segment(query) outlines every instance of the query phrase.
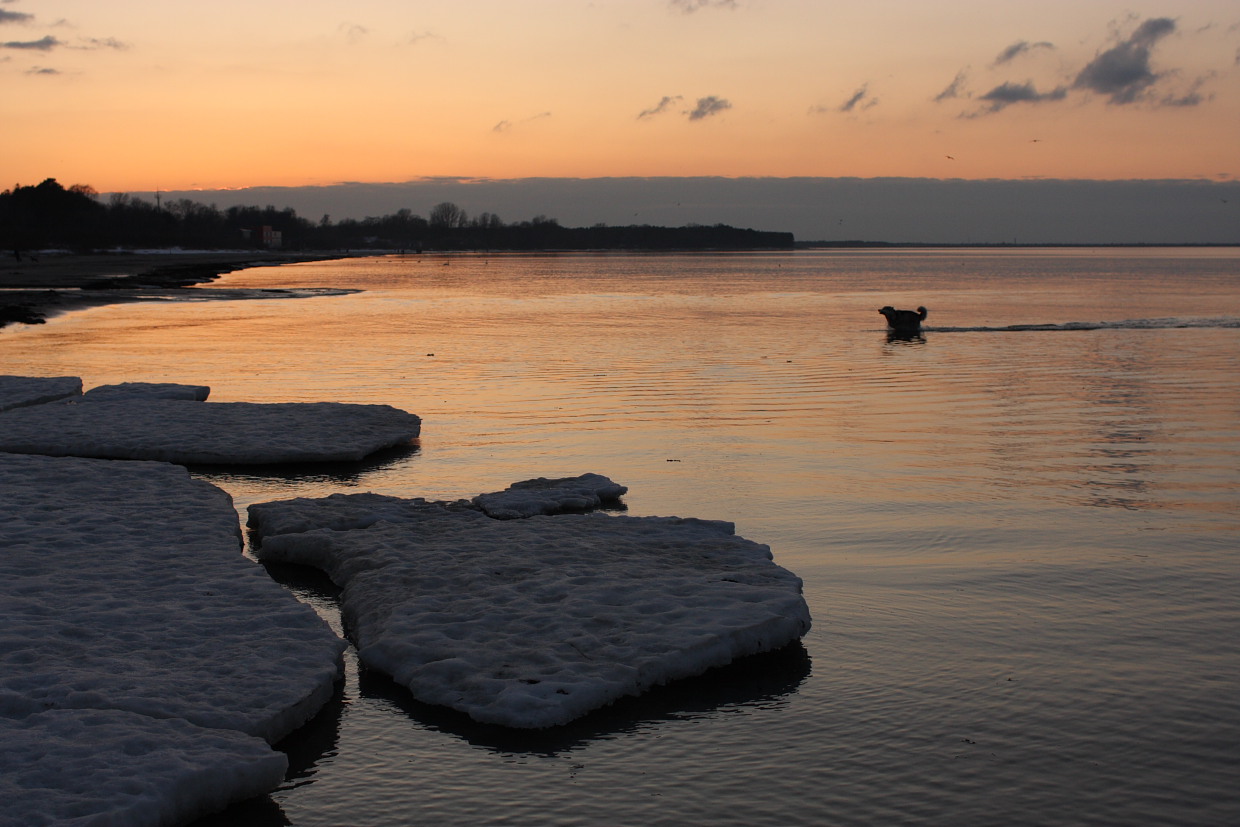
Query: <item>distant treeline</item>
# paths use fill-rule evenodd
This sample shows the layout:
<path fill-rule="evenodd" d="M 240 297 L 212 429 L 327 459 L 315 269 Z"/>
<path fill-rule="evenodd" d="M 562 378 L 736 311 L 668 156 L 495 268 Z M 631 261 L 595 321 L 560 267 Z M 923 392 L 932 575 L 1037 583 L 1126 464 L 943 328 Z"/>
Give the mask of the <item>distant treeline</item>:
<path fill-rule="evenodd" d="M 90 185 L 74 185 L 66 188 L 50 178 L 35 186 L 17 186 L 0 194 L 0 246 L 13 251 L 59 248 L 82 251 L 118 248 L 155 248 L 234 249 L 275 245 L 288 250 L 385 249 L 400 250 L 675 249 L 785 249 L 794 246 L 793 234 L 733 228 L 725 225 L 672 227 L 599 225 L 583 228 L 562 227 L 556 219 L 541 216 L 509 225 L 488 211 L 472 217 L 457 205 L 447 202 L 436 205 L 425 219 L 406 208 L 382 217 L 333 221 L 326 215 L 316 222 L 301 217 L 291 208 L 235 206 L 223 210 L 186 199 L 152 202 L 125 194 L 113 194 L 104 202 Z"/>

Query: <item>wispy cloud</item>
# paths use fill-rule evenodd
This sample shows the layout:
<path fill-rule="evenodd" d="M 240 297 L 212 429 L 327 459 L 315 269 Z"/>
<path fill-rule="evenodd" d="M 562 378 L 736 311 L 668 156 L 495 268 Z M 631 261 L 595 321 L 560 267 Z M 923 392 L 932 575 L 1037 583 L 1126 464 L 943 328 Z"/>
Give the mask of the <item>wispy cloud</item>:
<path fill-rule="evenodd" d="M 677 95 L 675 96 L 664 96 L 655 107 L 644 110 L 638 114 L 637 119 L 648 119 L 667 112 L 673 106 L 679 103 L 683 100 L 682 96 Z"/>
<path fill-rule="evenodd" d="M 936 102 L 941 102 L 952 99 L 956 99 L 965 96 L 964 86 L 967 75 L 967 70 L 961 70 L 956 75 L 952 82 L 932 99 Z"/>
<path fill-rule="evenodd" d="M 494 133 L 506 133 L 511 131 L 516 125 L 520 125 L 552 117 L 552 111 L 546 111 L 524 118 L 515 124 L 509 120 L 501 120 L 490 130 Z"/>
<path fill-rule="evenodd" d="M 1055 49 L 1054 45 L 1049 42 L 1043 41 L 1032 43 L 1023 40 L 1012 44 L 1003 50 L 993 61 L 992 66 L 998 66 L 1006 64 L 1018 57 L 1034 50 L 1045 49 Z"/>
<path fill-rule="evenodd" d="M 695 108 L 688 113 L 688 119 L 691 121 L 701 120 L 732 108 L 731 102 L 725 99 L 714 96 L 706 96 L 698 99 Z"/>
<path fill-rule="evenodd" d="M 120 41 L 115 38 L 83 38 L 79 44 L 71 47 L 74 48 L 90 50 L 101 49 L 109 49 L 122 51 L 131 48 L 130 44 Z"/>
<path fill-rule="evenodd" d="M 734 9 L 738 6 L 736 0 L 668 0 L 668 4 L 672 9 L 685 14 L 692 14 L 699 10 L 712 8 L 723 9 Z"/>
<path fill-rule="evenodd" d="M 0 43 L 0 48 L 19 50 L 50 51 L 66 44 L 52 36 L 48 35 L 38 40 L 32 41 L 11 41 Z"/>
<path fill-rule="evenodd" d="M 423 32 L 411 32 L 404 41 L 405 45 L 416 45 L 426 40 L 437 40 L 442 38 L 438 35 L 428 30 Z"/>
<path fill-rule="evenodd" d="M 1210 95 L 1201 95 L 1201 89 L 1207 81 L 1213 79 L 1214 73 L 1198 78 L 1193 82 L 1188 90 L 1179 94 L 1168 94 L 1158 101 L 1160 106 L 1177 107 L 1190 107 L 1199 105 L 1214 97 Z"/>
<path fill-rule="evenodd" d="M 862 111 L 877 105 L 878 99 L 869 95 L 868 83 L 863 85 L 853 93 L 854 94 L 838 107 L 838 111 L 844 113 L 850 113 L 856 111 Z"/>
<path fill-rule="evenodd" d="M 25 75 L 42 76 L 51 76 L 62 75 L 61 71 L 54 68 L 46 67 L 40 67 L 36 66 L 25 71 Z"/>
<path fill-rule="evenodd" d="M 338 33 L 342 34 L 349 43 L 354 44 L 359 42 L 366 38 L 370 31 L 364 26 L 346 21 L 340 24 L 337 28 Z"/>
<path fill-rule="evenodd" d="M 1099 54 L 1080 71 L 1073 84 L 1074 88 L 1085 89 L 1108 97 L 1110 103 L 1119 105 L 1128 104 L 1145 99 L 1147 91 L 1165 74 L 1156 73 L 1151 66 L 1152 51 L 1157 42 L 1176 30 L 1176 22 L 1169 18 L 1153 18 L 1143 21 L 1128 38 Z"/>

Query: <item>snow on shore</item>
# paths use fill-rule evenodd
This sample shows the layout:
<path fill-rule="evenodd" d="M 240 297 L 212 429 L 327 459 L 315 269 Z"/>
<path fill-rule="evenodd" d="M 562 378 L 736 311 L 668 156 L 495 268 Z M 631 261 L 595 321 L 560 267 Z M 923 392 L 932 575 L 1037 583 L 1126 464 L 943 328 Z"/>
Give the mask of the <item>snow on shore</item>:
<path fill-rule="evenodd" d="M 0 451 L 15 453 L 163 461 L 187 464 L 260 464 L 359 460 L 381 449 L 410 442 L 420 434 L 420 418 L 390 406 L 322 402 L 314 403 L 214 403 L 117 393 L 115 397 L 87 403 L 88 394 L 79 402 L 21 407 L 0 414 Z"/>
<path fill-rule="evenodd" d="M 677 518 L 568 515 L 502 520 L 484 519 L 460 504 L 408 503 L 402 507 L 394 498 L 355 498 L 301 499 L 250 506 L 251 522 L 260 538 L 259 559 L 307 564 L 323 569 L 343 588 L 342 607 L 363 662 L 392 676 L 421 701 L 455 708 L 482 722 L 529 729 L 563 724 L 626 695 L 728 663 L 745 655 L 776 649 L 803 636 L 811 624 L 799 577 L 773 563 L 769 547 L 735 536 L 731 523 Z"/>
<path fill-rule="evenodd" d="M 270 790 L 282 780 L 285 759 L 265 746 L 306 722 L 330 697 L 340 673 L 343 644 L 317 615 L 240 554 L 240 527 L 228 494 L 193 478 L 182 468 L 168 464 L 0 454 L 0 743 L 0 795 L 5 823 L 63 823 L 79 817 L 83 823 L 150 824 L 184 821 L 229 802 Z"/>

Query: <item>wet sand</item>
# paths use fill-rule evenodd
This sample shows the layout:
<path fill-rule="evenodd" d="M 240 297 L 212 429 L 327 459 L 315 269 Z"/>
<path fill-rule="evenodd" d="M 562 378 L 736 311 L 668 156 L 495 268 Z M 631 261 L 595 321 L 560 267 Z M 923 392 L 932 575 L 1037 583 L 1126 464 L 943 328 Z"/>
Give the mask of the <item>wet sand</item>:
<path fill-rule="evenodd" d="M 153 293 L 188 287 L 210 281 L 225 273 L 249 267 L 350 257 L 355 254 L 338 251 L 301 252 L 228 251 L 116 253 L 79 255 L 69 254 L 24 255 L 20 261 L 10 257 L 0 262 L 0 328 L 12 322 L 37 324 L 56 314 L 85 307 L 140 300 Z"/>

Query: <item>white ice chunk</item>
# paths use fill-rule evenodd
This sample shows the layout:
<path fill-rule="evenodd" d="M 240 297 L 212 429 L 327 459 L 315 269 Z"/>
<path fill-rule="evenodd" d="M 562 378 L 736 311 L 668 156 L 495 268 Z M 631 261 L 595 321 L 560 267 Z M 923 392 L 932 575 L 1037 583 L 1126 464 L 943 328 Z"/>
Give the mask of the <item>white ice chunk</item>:
<path fill-rule="evenodd" d="M 201 726 L 237 730 L 273 742 L 308 720 L 330 696 L 340 672 L 343 643 L 311 608 L 296 599 L 240 553 L 240 525 L 228 494 L 207 483 L 191 479 L 184 468 L 166 464 L 0 454 L 0 693 L 23 699 L 32 708 L 120 709 L 157 718 L 182 718 Z"/>
<path fill-rule="evenodd" d="M 172 399 L 204 401 L 208 398 L 210 391 L 209 386 L 167 383 L 125 382 L 117 384 L 97 386 L 86 392 L 83 397 L 85 401 L 96 401 L 121 398 Z"/>
<path fill-rule="evenodd" d="M 191 464 L 256 464 L 359 460 L 383 448 L 408 443 L 420 434 L 420 418 L 391 406 L 336 403 L 200 403 L 186 400 L 120 398 L 86 404 L 68 404 L 19 409 L 4 413 L 0 425 L 0 452 L 123 459 L 154 460 Z"/>
<path fill-rule="evenodd" d="M 366 529 L 347 531 L 320 530 L 265 538 L 257 552 L 262 559 L 311 564 L 326 569 L 341 586 L 346 626 L 352 630 L 362 661 L 392 676 L 422 701 L 455 708 L 482 722 L 526 728 L 560 725 L 620 698 L 675 679 L 692 676 L 745 655 L 776 649 L 803 636 L 811 624 L 799 577 L 773 563 L 769 548 L 734 535 L 730 523 L 675 518 L 574 515 L 501 521 L 465 519 L 458 516 L 412 524 L 377 523 Z"/>
<path fill-rule="evenodd" d="M 259 739 L 233 731 L 202 728 L 179 719 L 161 720 L 118 710 L 63 710 L 55 709 L 17 719 L 0 716 L 0 824 L 33 827 L 46 825 L 157 825 L 186 823 L 239 801 L 269 792 L 282 783 L 288 759 Z"/>
<path fill-rule="evenodd" d="M 441 518 L 450 513 L 465 514 L 464 519 L 488 519 L 485 515 L 464 500 L 449 503 L 430 501 L 421 498 L 406 499 L 366 492 L 353 494 L 334 494 L 321 498 L 300 498 L 251 504 L 248 509 L 248 524 L 261 537 L 304 532 L 322 528 L 340 531 L 367 527 L 381 521 L 405 523 Z"/>
<path fill-rule="evenodd" d="M 617 501 L 628 489 L 601 475 L 589 473 L 577 477 L 556 479 L 538 478 L 515 483 L 502 492 L 483 494 L 473 498 L 473 502 L 489 516 L 498 519 L 514 519 L 598 508 L 603 503 Z"/>
<path fill-rule="evenodd" d="M 80 395 L 82 391 L 82 380 L 76 377 L 51 377 L 47 378 L 6 375 L 0 375 L 0 412 L 32 405 L 38 405 L 57 400 Z"/>

